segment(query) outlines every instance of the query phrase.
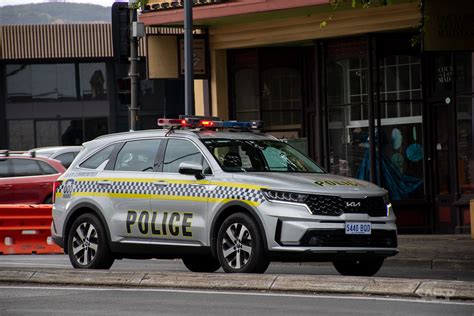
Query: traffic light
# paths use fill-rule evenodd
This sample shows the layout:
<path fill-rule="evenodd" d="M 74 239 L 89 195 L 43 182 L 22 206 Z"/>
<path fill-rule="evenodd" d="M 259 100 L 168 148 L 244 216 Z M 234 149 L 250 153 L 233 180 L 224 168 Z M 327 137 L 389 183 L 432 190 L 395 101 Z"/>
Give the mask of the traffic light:
<path fill-rule="evenodd" d="M 119 62 L 124 61 L 128 62 L 128 58 L 130 53 L 130 40 L 129 36 L 130 16 L 130 12 L 127 2 L 115 2 L 112 6 L 112 28 L 113 50 L 114 57 L 118 63 Z"/>

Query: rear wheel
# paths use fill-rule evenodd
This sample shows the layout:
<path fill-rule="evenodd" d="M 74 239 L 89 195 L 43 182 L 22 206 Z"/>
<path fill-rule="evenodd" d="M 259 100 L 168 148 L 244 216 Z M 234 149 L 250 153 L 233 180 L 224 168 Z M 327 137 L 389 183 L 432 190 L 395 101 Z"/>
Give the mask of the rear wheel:
<path fill-rule="evenodd" d="M 105 230 L 99 219 L 93 214 L 88 213 L 80 216 L 74 221 L 70 231 L 69 232 L 67 244 L 69 257 L 73 267 L 81 269 L 108 269 L 112 266 L 114 259 L 110 251 Z"/>
<path fill-rule="evenodd" d="M 379 259 L 354 260 L 344 260 L 332 262 L 335 268 L 341 275 L 354 276 L 372 276 L 376 274 L 382 266 L 384 261 L 384 257 Z"/>
<path fill-rule="evenodd" d="M 210 255 L 198 255 L 186 257 L 182 259 L 184 264 L 190 271 L 195 272 L 214 272 L 218 270 L 221 266 L 219 261 Z"/>
<path fill-rule="evenodd" d="M 269 260 L 265 252 L 262 234 L 254 220 L 246 214 L 242 213 L 236 213 L 231 215 L 224 221 L 219 230 L 217 238 L 217 252 L 218 258 L 222 267 L 225 272 L 236 273 L 236 272 L 245 273 L 263 273 L 268 268 Z"/>

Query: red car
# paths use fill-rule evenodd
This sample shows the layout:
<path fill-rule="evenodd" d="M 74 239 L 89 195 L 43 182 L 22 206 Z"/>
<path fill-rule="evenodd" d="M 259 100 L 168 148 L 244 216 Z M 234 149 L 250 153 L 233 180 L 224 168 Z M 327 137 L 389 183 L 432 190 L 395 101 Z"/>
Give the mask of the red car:
<path fill-rule="evenodd" d="M 0 204 L 52 204 L 52 196 L 53 184 L 58 177 L 66 171 L 61 162 L 56 160 L 40 157 L 10 156 L 0 156 Z"/>

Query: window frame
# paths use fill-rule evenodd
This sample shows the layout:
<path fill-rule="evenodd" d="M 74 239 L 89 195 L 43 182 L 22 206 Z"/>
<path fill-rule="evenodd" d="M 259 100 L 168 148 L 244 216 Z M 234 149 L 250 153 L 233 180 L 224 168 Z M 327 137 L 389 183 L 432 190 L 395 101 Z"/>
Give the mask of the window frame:
<path fill-rule="evenodd" d="M 164 160 L 169 141 L 172 140 L 184 140 L 189 142 L 197 148 L 204 158 L 209 167 L 211 171 L 211 173 L 210 174 L 204 173 L 202 174 L 206 176 L 212 176 L 216 173 L 215 172 L 210 161 L 204 152 L 204 150 L 195 142 L 189 139 L 181 137 L 169 137 L 165 139 L 165 140 L 162 144 L 162 149 L 160 153 L 160 160 L 157 173 L 158 172 L 159 172 L 171 174 L 181 174 L 178 172 L 167 172 L 163 171 L 164 164 Z"/>
<path fill-rule="evenodd" d="M 144 171 L 122 170 L 116 170 L 115 167 L 117 160 L 119 154 L 126 145 L 128 143 L 139 141 L 155 140 L 159 140 L 160 142 L 153 164 L 154 166 L 151 172 L 158 172 L 158 168 L 162 163 L 163 145 L 167 140 L 163 137 L 152 137 L 148 138 L 131 139 L 124 141 L 118 148 L 118 149 L 113 152 L 109 161 L 104 170 L 116 172 L 146 172 Z"/>

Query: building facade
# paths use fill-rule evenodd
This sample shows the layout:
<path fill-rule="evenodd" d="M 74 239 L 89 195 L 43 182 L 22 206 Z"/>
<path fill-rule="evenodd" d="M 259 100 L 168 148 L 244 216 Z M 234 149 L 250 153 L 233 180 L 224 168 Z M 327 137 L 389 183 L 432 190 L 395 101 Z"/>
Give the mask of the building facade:
<path fill-rule="evenodd" d="M 36 147 L 59 145 L 77 145 L 103 134 L 128 130 L 128 107 L 130 103 L 130 83 L 128 77 L 128 64 L 118 62 L 113 58 L 112 39 L 112 29 L 110 24 L 86 24 L 78 25 L 24 25 L 0 26 L 0 149 L 26 150 Z M 184 84 L 182 80 L 146 80 L 144 51 L 142 46 L 142 58 L 139 65 L 141 74 L 139 88 L 140 116 L 139 127 L 143 129 L 156 128 L 156 118 L 165 115 L 176 115 L 184 110 Z"/>
<path fill-rule="evenodd" d="M 208 33 L 209 64 L 209 107 L 199 105 L 198 115 L 205 111 L 223 118 L 264 120 L 266 132 L 285 138 L 307 153 L 332 173 L 368 180 L 383 186 L 389 191 L 401 232 L 436 233 L 468 233 L 470 223 L 469 200 L 474 198 L 473 120 L 474 94 L 474 47 L 464 44 L 474 40 L 469 18 L 473 12 L 468 4 L 465 12 L 453 14 L 443 8 L 442 1 L 432 0 L 431 8 L 418 1 L 393 1 L 392 5 L 363 9 L 341 8 L 334 10 L 328 1 L 318 0 L 234 0 L 198 2 L 193 9 L 194 24 Z M 139 18 L 148 26 L 179 25 L 183 22 L 183 8 L 160 0 L 151 0 Z M 442 45 L 443 39 L 430 39 L 419 36 L 419 27 L 440 37 L 458 38 L 457 45 Z M 423 10 L 433 10 L 430 15 L 435 26 L 426 24 Z"/>

